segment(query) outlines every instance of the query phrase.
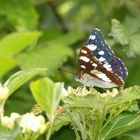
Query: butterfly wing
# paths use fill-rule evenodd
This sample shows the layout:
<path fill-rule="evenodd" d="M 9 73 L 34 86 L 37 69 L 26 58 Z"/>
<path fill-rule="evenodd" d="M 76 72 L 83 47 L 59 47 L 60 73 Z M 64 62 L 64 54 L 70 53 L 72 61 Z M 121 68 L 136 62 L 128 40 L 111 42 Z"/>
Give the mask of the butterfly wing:
<path fill-rule="evenodd" d="M 83 83 L 85 85 L 103 87 L 107 88 L 120 86 L 124 85 L 124 81 L 127 75 L 128 75 L 127 70 L 124 65 L 119 58 L 116 57 L 113 52 L 109 47 L 107 43 L 104 39 L 99 29 L 94 29 L 94 30 L 91 34 L 85 46 L 85 47 L 82 48 L 79 55 L 78 74 L 79 81 Z"/>

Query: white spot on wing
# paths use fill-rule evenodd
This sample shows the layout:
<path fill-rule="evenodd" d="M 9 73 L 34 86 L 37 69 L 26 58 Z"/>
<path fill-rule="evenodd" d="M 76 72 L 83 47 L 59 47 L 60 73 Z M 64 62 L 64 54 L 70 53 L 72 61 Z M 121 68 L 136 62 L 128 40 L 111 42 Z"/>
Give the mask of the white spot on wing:
<path fill-rule="evenodd" d="M 103 65 L 105 68 L 110 68 L 111 66 L 111 65 L 107 63 Z"/>
<path fill-rule="evenodd" d="M 99 51 L 98 54 L 100 55 L 104 55 L 104 51 Z"/>
<path fill-rule="evenodd" d="M 93 68 L 94 67 L 97 67 L 97 64 L 96 63 L 92 63 Z"/>
<path fill-rule="evenodd" d="M 97 37 L 94 35 L 90 35 L 91 36 L 88 38 L 93 40 Z"/>
<path fill-rule="evenodd" d="M 98 77 L 104 81 L 108 82 L 112 82 L 111 81 L 104 73 L 101 73 L 97 74 Z"/>
<path fill-rule="evenodd" d="M 85 62 L 89 62 L 91 60 L 85 56 L 80 56 L 80 58 L 78 59 L 85 61 Z"/>
<path fill-rule="evenodd" d="M 97 28 L 93 29 L 96 30 L 100 32 L 101 31 Z"/>
<path fill-rule="evenodd" d="M 91 70 L 91 73 L 95 74 L 100 72 L 97 70 Z"/>
<path fill-rule="evenodd" d="M 107 60 L 103 57 L 101 57 L 100 56 L 99 61 L 102 61 L 100 62 Z"/>
<path fill-rule="evenodd" d="M 96 75 L 96 76 L 104 81 L 109 82 L 111 82 L 111 80 L 106 76 L 107 75 L 97 70 L 92 70 L 91 73 Z"/>
<path fill-rule="evenodd" d="M 112 71 L 112 68 L 105 68 L 109 71 Z"/>
<path fill-rule="evenodd" d="M 124 74 L 122 73 L 124 72 L 120 71 L 121 74 Z"/>
<path fill-rule="evenodd" d="M 106 40 L 104 40 L 106 45 L 108 44 Z"/>
<path fill-rule="evenodd" d="M 86 67 L 83 65 L 80 66 L 80 67 L 85 69 Z"/>
<path fill-rule="evenodd" d="M 82 49 L 81 52 L 85 54 L 87 54 L 87 51 Z"/>
<path fill-rule="evenodd" d="M 103 66 L 109 71 L 112 71 L 111 65 L 107 63 L 106 62 Z"/>
<path fill-rule="evenodd" d="M 97 46 L 92 44 L 93 45 L 89 45 L 85 46 L 90 50 L 92 51 L 96 50 Z"/>
<path fill-rule="evenodd" d="M 111 81 L 107 76 L 103 76 L 105 77 L 102 77 L 102 80 L 107 82 L 111 82 Z"/>

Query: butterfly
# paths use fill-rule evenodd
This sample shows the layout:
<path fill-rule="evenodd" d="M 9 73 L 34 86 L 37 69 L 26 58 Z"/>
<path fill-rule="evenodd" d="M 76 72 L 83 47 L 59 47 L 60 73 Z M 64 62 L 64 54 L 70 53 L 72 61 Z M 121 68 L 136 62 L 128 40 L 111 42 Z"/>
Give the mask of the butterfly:
<path fill-rule="evenodd" d="M 90 35 L 84 47 L 82 48 L 81 48 L 78 59 L 78 74 L 76 80 L 80 82 L 84 85 L 90 87 L 94 87 L 94 86 L 102 88 L 110 88 L 124 86 L 126 77 L 127 77 L 128 73 L 127 69 L 124 64 L 120 59 L 121 58 L 116 57 L 114 53 L 109 46 L 103 36 L 101 32 L 98 28 L 95 28 L 91 34 Z"/>

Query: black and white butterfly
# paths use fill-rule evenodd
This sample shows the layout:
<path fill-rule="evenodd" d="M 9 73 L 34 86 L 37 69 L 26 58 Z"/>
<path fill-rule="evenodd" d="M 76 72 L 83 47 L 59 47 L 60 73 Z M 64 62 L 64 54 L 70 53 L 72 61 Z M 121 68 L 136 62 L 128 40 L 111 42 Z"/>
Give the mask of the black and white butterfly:
<path fill-rule="evenodd" d="M 115 87 L 124 86 L 126 77 L 127 77 L 128 73 L 126 68 L 122 61 L 117 57 L 114 54 L 114 53 L 108 45 L 101 32 L 99 29 L 95 28 L 89 37 L 87 42 L 84 47 L 80 50 L 78 64 L 78 74 L 76 80 L 77 80 L 86 86 L 92 87 L 94 86 L 104 88 L 110 88 Z"/>

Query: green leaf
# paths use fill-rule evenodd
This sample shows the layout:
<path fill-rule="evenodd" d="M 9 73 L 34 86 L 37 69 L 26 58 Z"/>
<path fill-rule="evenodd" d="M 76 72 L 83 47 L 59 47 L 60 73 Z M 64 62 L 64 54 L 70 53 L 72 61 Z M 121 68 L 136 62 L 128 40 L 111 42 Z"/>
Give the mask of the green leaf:
<path fill-rule="evenodd" d="M 38 67 L 45 67 L 55 69 L 62 65 L 67 59 L 70 55 L 71 57 L 73 56 L 73 52 L 72 49 L 67 45 L 70 45 L 75 42 L 83 36 L 83 34 L 79 32 L 71 32 L 58 38 L 47 42 L 43 44 L 38 48 L 36 48 L 33 50 L 27 53 L 23 53 L 17 56 L 16 59 L 16 60 L 23 70 L 25 68 Z M 24 61 L 27 59 L 29 61 Z"/>
<path fill-rule="evenodd" d="M 70 123 L 70 119 L 68 113 L 66 112 L 62 113 L 59 113 L 56 117 L 53 124 L 52 133 L 55 133 L 53 132 L 60 130 L 58 129 L 62 128 L 62 126 L 67 125 Z"/>
<path fill-rule="evenodd" d="M 126 17 L 126 18 L 123 23 L 123 24 L 127 30 L 128 30 L 129 34 L 134 34 L 139 30 L 140 26 L 139 22 L 140 24 L 140 17 L 135 17 L 137 18 L 131 17 Z M 132 21 L 133 21 L 133 22 L 132 23 Z"/>
<path fill-rule="evenodd" d="M 56 39 L 57 38 L 58 38 L 64 34 L 57 28 L 51 27 L 49 29 L 48 27 L 45 31 L 45 29 L 43 30 L 43 34 L 40 39 L 40 42 L 45 42 Z"/>
<path fill-rule="evenodd" d="M 43 47 L 38 48 L 33 50 L 33 51 L 27 53 L 23 53 L 17 56 L 16 59 L 18 63 L 21 67 L 22 69 L 34 67 L 44 67 L 42 68 L 46 67 L 52 69 L 50 68 L 54 69 L 52 68 L 57 68 L 63 64 L 66 60 L 68 56 L 72 56 L 73 52 L 72 51 L 69 47 L 65 46 L 62 44 L 54 44 L 53 46 Z M 24 60 L 29 60 L 27 61 Z"/>
<path fill-rule="evenodd" d="M 13 130 L 10 131 L 6 129 L 1 129 L 0 127 L 0 140 L 15 140 L 16 139 L 18 134 L 19 134 L 20 129 L 18 125 L 16 124 Z"/>
<path fill-rule="evenodd" d="M 139 112 L 139 110 L 136 105 L 136 100 L 140 98 L 140 87 L 138 86 L 133 86 L 135 87 L 130 87 L 126 89 L 120 89 L 119 91 L 115 88 L 110 91 L 109 90 L 104 93 L 101 94 L 91 87 L 89 91 L 85 88 L 76 88 L 78 89 L 69 88 L 68 92 L 68 96 L 66 96 L 63 100 L 64 104 L 63 106 L 64 110 L 69 110 L 71 115 L 72 114 L 74 110 L 75 111 L 81 110 L 79 111 L 83 114 L 79 116 L 85 116 L 84 123 L 80 123 L 82 122 L 82 118 L 78 117 L 78 121 L 76 120 L 72 122 L 71 123 L 75 132 L 79 130 L 82 136 L 82 132 L 85 138 L 87 134 L 91 139 L 95 139 L 95 137 L 99 137 L 103 140 L 106 140 L 132 129 L 137 128 L 140 124 L 140 115 L 135 112 Z M 86 129 L 87 133 L 85 135 L 83 132 L 82 127 Z M 123 111 L 130 112 L 129 114 L 124 114 L 122 113 Z M 133 106 L 135 102 L 135 106 L 131 107 Z M 101 136 L 99 135 L 102 134 Z"/>
<path fill-rule="evenodd" d="M 85 88 L 81 89 L 81 90 L 77 88 L 78 89 L 73 89 L 73 91 L 68 91 L 70 92 L 69 96 L 64 99 L 65 107 L 84 108 L 93 108 L 93 110 L 97 110 L 101 112 L 105 108 L 110 109 L 114 107 L 118 107 L 120 105 L 124 105 L 126 103 L 131 103 L 137 99 L 140 99 L 140 87 L 138 86 L 132 86 L 134 87 L 130 87 L 123 90 L 118 91 L 118 96 L 112 97 L 109 98 L 109 96 L 105 101 L 105 97 L 102 97 L 102 94 L 101 94 L 94 89 L 91 88 L 90 91 L 86 90 Z M 112 93 L 109 94 L 113 94 L 113 90 L 112 89 Z M 80 93 L 81 95 L 81 96 L 79 95 Z M 103 93 L 106 94 L 108 93 Z M 77 96 L 78 95 L 80 96 Z M 87 96 L 84 96 L 85 95 Z"/>
<path fill-rule="evenodd" d="M 37 25 L 38 17 L 38 16 L 33 5 L 30 0 L 20 0 L 20 2 L 17 0 L 12 0 L 8 1 L 2 0 L 0 2 L 0 13 L 6 16 L 10 23 L 18 30 L 23 30 L 21 31 L 29 29 L 35 29 L 36 25 Z"/>
<path fill-rule="evenodd" d="M 58 38 L 48 42 L 46 42 L 47 44 L 53 46 L 59 44 L 70 45 L 74 43 L 78 40 L 82 38 L 83 36 L 84 35 L 82 31 L 78 32 L 80 31 L 72 31 L 68 33 L 62 36 L 61 36 Z"/>
<path fill-rule="evenodd" d="M 113 38 L 117 41 L 116 42 L 122 43 L 120 44 L 124 45 L 128 44 L 128 33 L 127 33 L 125 28 L 124 27 L 118 20 L 114 19 L 112 19 L 112 26 L 110 35 L 114 37 Z"/>
<path fill-rule="evenodd" d="M 138 99 L 140 99 L 140 87 L 138 86 L 132 86 L 134 87 L 130 87 L 123 90 L 120 90 L 120 95 L 115 97 L 115 98 L 110 99 L 112 100 L 107 100 L 106 105 L 110 108 L 114 107 L 115 106 L 119 106 L 117 105 L 123 104 L 134 101 Z"/>
<path fill-rule="evenodd" d="M 4 86 L 5 86 L 7 87 L 9 91 L 9 95 L 10 95 L 21 86 L 26 82 L 32 78 L 32 77 L 36 76 L 36 75 L 44 72 L 45 70 L 46 72 L 46 69 L 38 68 L 34 68 L 30 69 L 22 70 L 16 73 L 9 78 L 4 84 Z"/>
<path fill-rule="evenodd" d="M 121 134 L 119 137 L 119 139 L 124 140 L 140 140 L 140 135 L 139 130 L 140 128 L 138 128 L 133 130 L 126 132 L 128 133 Z"/>
<path fill-rule="evenodd" d="M 54 112 L 55 112 L 58 105 L 59 104 L 62 92 L 63 84 L 61 83 L 56 83 L 56 84 L 48 78 L 44 78 L 33 82 L 31 82 L 30 87 L 33 95 L 38 104 L 46 111 L 49 119 L 50 120 L 52 121 L 54 118 Z"/>
<path fill-rule="evenodd" d="M 84 97 L 84 98 L 81 96 L 77 96 L 73 94 L 71 94 L 66 98 L 65 98 L 64 102 L 66 107 L 79 108 L 93 108 L 95 110 L 101 111 L 103 109 L 104 105 L 104 100 L 101 96 L 100 98 L 100 95 L 92 95 L 90 94 Z"/>
<path fill-rule="evenodd" d="M 42 44 L 37 48 L 29 52 L 26 52 L 21 54 L 16 57 L 16 60 L 23 70 L 24 68 L 39 67 L 46 67 L 51 69 L 55 69 L 59 67 L 66 61 L 69 56 L 71 57 L 73 56 L 73 52 L 72 49 L 67 46 L 75 42 L 79 39 L 80 39 L 83 34 L 79 35 L 81 34 L 78 32 L 71 32 L 58 38 L 47 42 L 43 44 Z M 28 61 L 23 61 L 26 59 L 28 59 Z"/>
<path fill-rule="evenodd" d="M 27 47 L 27 45 L 31 44 L 33 41 L 37 40 L 37 38 L 42 34 L 39 32 L 16 32 L 18 33 L 13 33 L 8 35 L 1 40 L 0 43 L 0 58 L 9 58 L 14 56 L 14 55 Z"/>
<path fill-rule="evenodd" d="M 0 76 L 4 76 L 3 75 L 7 73 L 5 72 L 9 72 L 8 71 L 16 66 L 16 62 L 12 59 L 8 58 L 4 59 L 6 58 L 1 58 L 0 65 Z"/>
<path fill-rule="evenodd" d="M 131 130 L 140 126 L 140 114 L 121 114 L 119 115 L 112 120 L 102 131 L 102 140 L 104 140 L 111 139 L 111 138 L 121 134 L 130 130 Z"/>
<path fill-rule="evenodd" d="M 140 55 L 140 50 L 139 52 L 140 48 L 140 44 L 139 46 L 140 42 L 140 34 L 134 34 L 136 35 L 132 35 L 130 38 L 130 39 L 129 43 L 130 42 L 129 46 L 129 50 L 128 48 L 126 52 L 129 57 L 133 57 L 137 55 Z"/>
<path fill-rule="evenodd" d="M 125 5 L 130 13 L 130 14 L 127 15 L 132 15 L 134 17 L 140 17 L 138 16 L 140 12 L 140 8 L 139 5 L 140 7 L 139 1 L 126 1 L 128 0 L 124 1 L 125 3 Z M 132 20 L 132 22 L 133 22 L 133 21 Z"/>

